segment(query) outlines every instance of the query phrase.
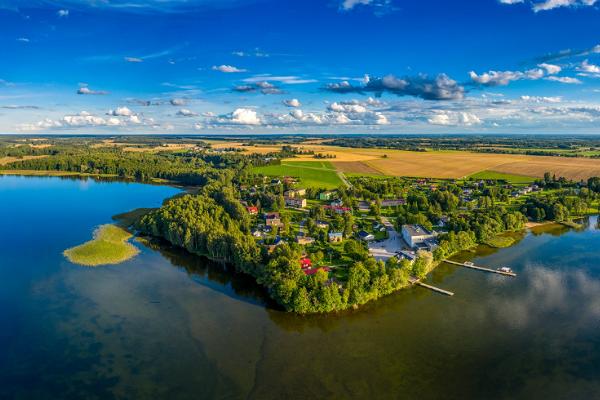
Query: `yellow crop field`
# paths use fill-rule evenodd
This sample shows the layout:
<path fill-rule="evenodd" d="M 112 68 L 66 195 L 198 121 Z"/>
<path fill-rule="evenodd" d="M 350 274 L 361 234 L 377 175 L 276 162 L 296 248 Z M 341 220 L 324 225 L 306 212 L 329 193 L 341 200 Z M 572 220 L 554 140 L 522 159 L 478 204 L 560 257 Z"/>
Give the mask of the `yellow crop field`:
<path fill-rule="evenodd" d="M 41 156 L 24 156 L 20 158 L 14 157 L 0 157 L 0 165 L 3 165 L 8 164 L 14 162 L 20 161 L 46 157 L 48 156 L 43 155 Z"/>
<path fill-rule="evenodd" d="M 336 158 L 327 159 L 341 172 L 438 178 L 462 178 L 481 171 L 493 171 L 508 174 L 541 177 L 547 172 L 575 180 L 586 179 L 591 176 L 600 176 L 600 159 L 500 154 L 477 153 L 465 151 L 440 151 L 418 152 L 385 149 L 351 148 L 331 146 L 322 143 L 306 142 L 293 147 L 303 150 L 330 155 Z M 281 150 L 281 144 L 253 146 L 245 146 L 240 142 L 217 141 L 211 141 L 212 148 L 242 148 L 249 153 L 257 153 L 261 154 Z M 285 160 L 287 161 L 315 161 L 314 155 L 303 155 Z"/>

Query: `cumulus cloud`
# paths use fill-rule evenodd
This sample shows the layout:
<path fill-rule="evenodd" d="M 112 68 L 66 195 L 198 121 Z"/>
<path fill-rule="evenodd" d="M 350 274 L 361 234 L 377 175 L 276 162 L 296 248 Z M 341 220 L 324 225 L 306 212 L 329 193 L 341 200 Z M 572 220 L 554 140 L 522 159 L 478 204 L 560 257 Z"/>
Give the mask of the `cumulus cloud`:
<path fill-rule="evenodd" d="M 294 98 L 295 99 L 284 100 L 283 103 L 285 106 L 290 107 L 294 107 L 296 108 L 301 106 L 301 104 L 299 100 Z"/>
<path fill-rule="evenodd" d="M 35 131 L 53 129 L 62 129 L 92 127 L 125 127 L 125 126 L 142 124 L 140 117 L 132 114 L 115 116 L 111 110 L 108 118 L 97 116 L 86 111 L 82 111 L 78 114 L 66 115 L 59 119 L 55 120 L 48 118 L 32 124 L 22 124 L 17 126 L 18 130 L 29 131 Z"/>
<path fill-rule="evenodd" d="M 69 10 L 67 9 L 61 9 L 57 11 L 57 16 L 61 18 L 68 17 L 69 15 Z"/>
<path fill-rule="evenodd" d="M 577 75 L 588 77 L 593 77 L 595 78 L 600 77 L 600 66 L 590 63 L 587 59 L 582 62 L 581 63 L 576 69 L 580 73 Z"/>
<path fill-rule="evenodd" d="M 560 66 L 552 64 L 544 63 L 542 63 L 538 65 L 538 66 L 544 69 L 545 69 L 548 74 L 553 75 L 561 72 L 562 68 Z"/>
<path fill-rule="evenodd" d="M 251 92 L 259 91 L 263 94 L 284 94 L 283 90 L 271 83 L 266 81 L 258 81 L 248 85 L 239 85 L 234 87 L 233 91 L 244 93 Z"/>
<path fill-rule="evenodd" d="M 182 106 L 187 104 L 187 101 L 184 99 L 178 98 L 174 98 L 170 100 L 170 104 L 174 106 Z"/>
<path fill-rule="evenodd" d="M 247 108 L 236 108 L 233 112 L 217 117 L 212 120 L 213 123 L 222 124 L 229 125 L 227 124 L 238 125 L 247 125 L 252 126 L 261 125 L 262 121 L 255 110 Z"/>
<path fill-rule="evenodd" d="M 472 113 L 466 112 L 459 112 L 440 110 L 441 111 L 436 111 L 434 115 L 428 118 L 427 122 L 432 125 L 455 126 L 467 126 L 478 125 L 482 124 L 481 119 L 476 115 Z"/>
<path fill-rule="evenodd" d="M 178 116 L 189 117 L 197 116 L 198 114 L 188 109 L 180 109 L 177 113 Z"/>
<path fill-rule="evenodd" d="M 212 70 L 219 71 L 225 73 L 238 73 L 244 72 L 248 71 L 245 69 L 241 69 L 234 66 L 228 65 L 221 65 L 217 66 L 212 66 Z"/>
<path fill-rule="evenodd" d="M 107 91 L 99 90 L 93 90 L 86 86 L 82 86 L 77 90 L 77 94 L 84 95 L 107 95 L 108 93 Z"/>
<path fill-rule="evenodd" d="M 118 107 L 114 110 L 110 110 L 107 114 L 107 115 L 116 116 L 131 116 L 135 114 L 133 111 L 126 107 Z"/>
<path fill-rule="evenodd" d="M 393 75 L 388 75 L 382 78 L 373 78 L 366 76 L 363 81 L 362 85 L 354 85 L 346 81 L 329 84 L 324 89 L 336 93 L 374 93 L 377 98 L 386 92 L 400 96 L 412 96 L 428 100 L 450 100 L 463 99 L 465 91 L 463 87 L 443 73 L 434 78 L 431 78 L 426 75 L 421 75 L 409 77 L 399 78 Z"/>
<path fill-rule="evenodd" d="M 473 71 L 468 72 L 473 83 L 478 85 L 491 87 L 496 86 L 507 86 L 511 81 L 526 80 L 537 80 L 543 78 L 545 75 L 545 70 L 540 68 L 536 68 L 525 71 L 491 71 L 479 74 Z"/>

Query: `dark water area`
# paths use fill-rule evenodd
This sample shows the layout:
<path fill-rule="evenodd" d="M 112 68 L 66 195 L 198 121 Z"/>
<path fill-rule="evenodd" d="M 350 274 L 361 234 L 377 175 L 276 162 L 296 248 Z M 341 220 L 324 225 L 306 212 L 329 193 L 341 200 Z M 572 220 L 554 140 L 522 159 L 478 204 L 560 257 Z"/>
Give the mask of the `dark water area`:
<path fill-rule="evenodd" d="M 227 268 L 162 244 L 145 245 L 133 242 L 141 251 L 138 256 L 119 265 L 90 268 L 73 265 L 62 256 L 62 250 L 88 240 L 97 225 L 110 222 L 113 215 L 139 207 L 155 207 L 178 191 L 171 187 L 54 178 L 0 177 L 0 399 L 305 399 L 310 398 L 405 399 L 567 399 L 600 397 L 600 232 L 596 216 L 589 219 L 584 229 L 576 231 L 559 226 L 547 226 L 518 235 L 518 244 L 508 249 L 483 248 L 458 256 L 492 268 L 509 265 L 519 276 L 512 278 L 444 264 L 433 272 L 427 282 L 456 293 L 451 298 L 418 287 L 402 291 L 354 311 L 336 315 L 301 317 L 281 312 L 249 278 L 231 273 Z"/>

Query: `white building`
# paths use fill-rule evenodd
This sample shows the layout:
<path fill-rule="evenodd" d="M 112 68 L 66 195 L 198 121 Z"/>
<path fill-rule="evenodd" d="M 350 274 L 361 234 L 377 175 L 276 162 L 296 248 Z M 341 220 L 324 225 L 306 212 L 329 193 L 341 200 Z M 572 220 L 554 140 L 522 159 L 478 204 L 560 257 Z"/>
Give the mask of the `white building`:
<path fill-rule="evenodd" d="M 409 225 L 407 224 L 402 226 L 402 236 L 406 243 L 412 248 L 418 247 L 418 245 L 424 243 L 429 240 L 435 238 L 435 234 L 426 229 L 420 225 Z"/>

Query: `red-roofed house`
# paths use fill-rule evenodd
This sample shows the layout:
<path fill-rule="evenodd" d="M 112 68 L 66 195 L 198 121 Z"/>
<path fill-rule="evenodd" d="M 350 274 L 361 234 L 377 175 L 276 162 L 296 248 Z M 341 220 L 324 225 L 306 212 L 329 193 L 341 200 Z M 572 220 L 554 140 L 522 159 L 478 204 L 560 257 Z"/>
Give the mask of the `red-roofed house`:
<path fill-rule="evenodd" d="M 306 257 L 301 259 L 300 260 L 300 265 L 302 269 L 310 268 L 312 265 L 312 263 L 310 259 Z"/>
<path fill-rule="evenodd" d="M 250 215 L 257 215 L 258 213 L 258 208 L 255 206 L 250 206 L 246 207 L 247 211 Z"/>

